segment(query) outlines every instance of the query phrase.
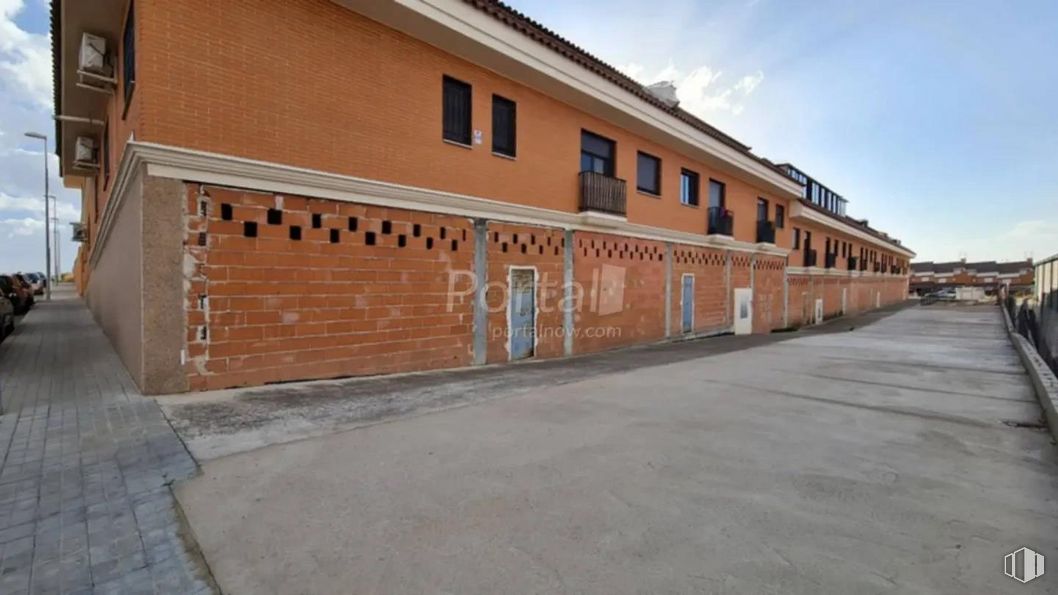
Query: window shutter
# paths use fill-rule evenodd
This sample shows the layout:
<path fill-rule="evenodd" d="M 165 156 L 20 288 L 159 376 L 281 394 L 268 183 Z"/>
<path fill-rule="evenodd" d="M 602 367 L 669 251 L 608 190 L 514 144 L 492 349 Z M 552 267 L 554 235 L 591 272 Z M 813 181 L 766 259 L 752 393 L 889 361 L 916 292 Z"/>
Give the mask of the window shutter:
<path fill-rule="evenodd" d="M 469 145 L 471 141 L 471 88 L 468 84 L 446 76 L 443 82 L 443 138 L 449 140 Z"/>
<path fill-rule="evenodd" d="M 493 152 L 513 157 L 516 155 L 516 103 L 507 99 L 494 94 L 493 99 L 493 132 Z"/>

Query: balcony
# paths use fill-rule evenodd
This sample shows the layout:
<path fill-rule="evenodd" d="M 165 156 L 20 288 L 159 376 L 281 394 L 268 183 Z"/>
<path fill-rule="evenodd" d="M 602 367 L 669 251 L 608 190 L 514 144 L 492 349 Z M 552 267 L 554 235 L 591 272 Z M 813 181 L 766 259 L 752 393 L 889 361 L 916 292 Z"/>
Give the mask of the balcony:
<path fill-rule="evenodd" d="M 848 267 L 847 267 L 849 271 L 857 271 L 858 267 L 857 257 L 851 255 L 848 259 Z"/>
<path fill-rule="evenodd" d="M 627 193 L 625 180 L 611 177 L 591 171 L 585 171 L 579 173 L 580 193 L 580 211 L 596 211 L 626 217 L 626 201 Z"/>
<path fill-rule="evenodd" d="M 835 268 L 837 259 L 837 253 L 825 253 L 825 268 L 829 269 L 831 268 Z"/>
<path fill-rule="evenodd" d="M 815 249 L 806 248 L 804 251 L 804 267 L 812 267 L 816 266 L 817 260 L 817 253 Z"/>
<path fill-rule="evenodd" d="M 758 221 L 757 226 L 756 239 L 757 243 L 764 243 L 775 244 L 775 227 L 773 222 L 764 220 L 765 221 Z"/>
<path fill-rule="evenodd" d="M 708 212 L 708 235 L 718 235 L 733 236 L 733 212 L 722 207 L 709 207 Z"/>

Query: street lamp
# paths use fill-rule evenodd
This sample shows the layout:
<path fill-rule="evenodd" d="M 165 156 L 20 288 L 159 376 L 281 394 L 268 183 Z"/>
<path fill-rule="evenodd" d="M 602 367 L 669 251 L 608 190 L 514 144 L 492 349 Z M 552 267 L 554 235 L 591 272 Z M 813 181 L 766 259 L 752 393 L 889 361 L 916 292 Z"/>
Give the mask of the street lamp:
<path fill-rule="evenodd" d="M 50 230 L 50 202 L 48 198 L 49 194 L 48 153 L 48 137 L 44 134 L 33 132 L 26 132 L 25 136 L 31 138 L 42 140 L 44 143 L 44 172 L 45 222 L 45 255 L 46 277 L 47 282 L 45 286 L 46 296 L 46 300 L 50 300 L 51 296 L 51 289 L 52 281 L 51 277 Z"/>
<path fill-rule="evenodd" d="M 49 195 L 49 197 L 54 203 L 53 215 L 50 219 L 52 225 L 54 252 L 55 252 L 54 265 L 54 271 L 57 284 L 61 280 L 62 274 L 61 259 L 60 222 L 58 216 L 58 198 L 54 195 Z"/>

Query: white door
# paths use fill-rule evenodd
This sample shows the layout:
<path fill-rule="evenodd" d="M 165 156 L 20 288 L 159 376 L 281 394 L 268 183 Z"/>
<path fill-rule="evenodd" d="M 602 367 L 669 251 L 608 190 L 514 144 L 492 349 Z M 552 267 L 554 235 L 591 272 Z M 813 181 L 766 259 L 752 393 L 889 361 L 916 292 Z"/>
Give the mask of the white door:
<path fill-rule="evenodd" d="M 847 313 L 847 296 L 848 288 L 842 288 L 841 301 L 841 314 L 843 315 Z"/>
<path fill-rule="evenodd" d="M 824 314 L 823 299 L 818 297 L 815 301 L 814 324 L 821 324 L 824 319 Z"/>
<path fill-rule="evenodd" d="M 875 294 L 875 308 L 880 308 L 880 292 L 876 291 Z"/>
<path fill-rule="evenodd" d="M 736 335 L 752 333 L 752 288 L 734 288 L 734 332 Z"/>

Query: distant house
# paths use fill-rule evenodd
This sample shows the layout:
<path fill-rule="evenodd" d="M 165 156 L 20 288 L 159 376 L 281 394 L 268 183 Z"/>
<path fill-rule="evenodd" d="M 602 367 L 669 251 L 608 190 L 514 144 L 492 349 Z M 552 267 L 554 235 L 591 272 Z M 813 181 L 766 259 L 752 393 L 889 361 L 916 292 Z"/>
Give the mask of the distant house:
<path fill-rule="evenodd" d="M 959 261 L 945 262 L 919 262 L 911 264 L 910 291 L 920 295 L 951 287 L 979 287 L 989 290 L 1004 287 L 1013 292 L 1028 291 L 1033 287 L 1034 271 L 1032 260 L 1005 262 L 988 261 L 968 262 L 964 259 Z"/>

